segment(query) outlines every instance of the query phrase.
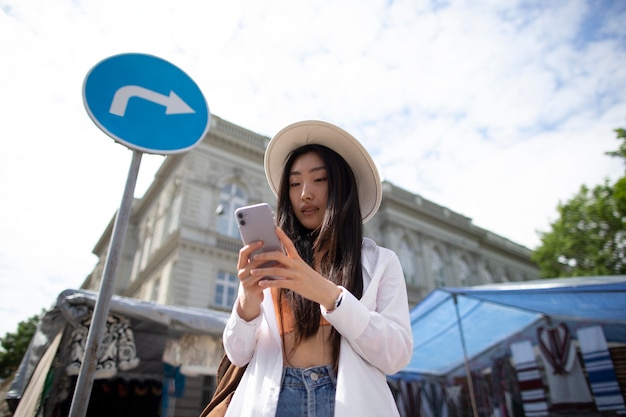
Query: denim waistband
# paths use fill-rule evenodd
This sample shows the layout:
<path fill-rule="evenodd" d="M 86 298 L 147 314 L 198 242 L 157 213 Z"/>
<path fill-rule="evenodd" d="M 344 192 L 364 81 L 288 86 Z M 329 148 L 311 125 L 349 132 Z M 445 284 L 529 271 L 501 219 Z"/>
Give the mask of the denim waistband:
<path fill-rule="evenodd" d="M 334 372 L 333 367 L 329 365 L 319 366 L 307 368 L 299 368 L 287 367 L 283 368 L 283 384 L 292 385 L 302 385 L 311 388 L 330 383 L 336 386 L 336 376 Z"/>

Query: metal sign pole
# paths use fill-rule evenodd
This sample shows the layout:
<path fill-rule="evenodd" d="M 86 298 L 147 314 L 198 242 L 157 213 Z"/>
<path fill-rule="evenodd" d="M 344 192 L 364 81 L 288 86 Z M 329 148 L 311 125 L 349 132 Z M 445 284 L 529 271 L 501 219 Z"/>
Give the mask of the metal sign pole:
<path fill-rule="evenodd" d="M 99 128 L 116 141 L 134 150 L 133 157 L 120 209 L 117 215 L 105 264 L 100 290 L 96 301 L 82 361 L 68 417 L 85 417 L 93 384 L 102 334 L 105 328 L 115 281 L 115 275 L 131 211 L 134 191 L 142 153 L 171 154 L 188 151 L 199 144 L 209 129 L 210 112 L 204 96 L 195 82 L 181 70 L 167 61 L 151 55 L 131 53 L 113 56 L 102 61 L 90 70 L 83 84 L 83 101 L 89 116 Z M 135 111 L 126 112 L 130 104 Z M 169 97 L 163 94 L 169 92 Z"/>
<path fill-rule="evenodd" d="M 119 211 L 116 217 L 109 249 L 105 263 L 101 285 L 95 305 L 86 343 L 85 350 L 78 376 L 69 414 L 69 417 L 84 417 L 86 414 L 94 378 L 98 357 L 98 351 L 108 315 L 115 281 L 115 274 L 123 245 L 132 207 L 135 187 L 141 160 L 142 152 L 135 150 L 132 159 Z"/>

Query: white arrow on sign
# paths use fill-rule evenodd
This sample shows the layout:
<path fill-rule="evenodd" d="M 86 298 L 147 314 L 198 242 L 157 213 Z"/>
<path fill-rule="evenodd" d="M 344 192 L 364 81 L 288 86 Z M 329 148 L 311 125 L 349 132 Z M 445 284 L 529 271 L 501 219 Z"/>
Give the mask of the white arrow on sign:
<path fill-rule="evenodd" d="M 196 112 L 177 95 L 172 90 L 168 96 L 134 85 L 129 85 L 119 88 L 115 93 L 110 108 L 109 113 L 124 117 L 128 101 L 133 97 L 138 97 L 162 105 L 166 107 L 166 115 L 177 114 L 194 113 Z"/>

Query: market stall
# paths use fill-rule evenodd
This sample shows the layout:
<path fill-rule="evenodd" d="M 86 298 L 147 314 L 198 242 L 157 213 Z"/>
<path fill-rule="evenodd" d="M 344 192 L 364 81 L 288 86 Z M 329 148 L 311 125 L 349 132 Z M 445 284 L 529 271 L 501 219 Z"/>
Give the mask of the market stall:
<path fill-rule="evenodd" d="M 601 276 L 558 279 L 488 285 L 464 288 L 437 288 L 411 311 L 414 351 L 411 362 L 402 372 L 390 377 L 390 383 L 395 387 L 404 415 L 425 415 L 546 416 L 552 413 L 564 412 L 611 413 L 624 411 L 624 394 L 626 387 L 626 276 Z"/>
<path fill-rule="evenodd" d="M 177 408 L 188 407 L 198 412 L 211 393 L 202 386 L 202 377 L 214 375 L 223 353 L 221 336 L 229 314 L 225 312 L 186 307 L 162 305 L 113 295 L 98 358 L 87 416 L 107 415 L 145 417 L 173 415 Z M 10 387 L 6 398 L 16 417 L 36 415 L 62 417 L 68 413 L 85 346 L 90 322 L 97 297 L 93 291 L 67 290 L 60 294 L 55 305 L 42 319 Z"/>

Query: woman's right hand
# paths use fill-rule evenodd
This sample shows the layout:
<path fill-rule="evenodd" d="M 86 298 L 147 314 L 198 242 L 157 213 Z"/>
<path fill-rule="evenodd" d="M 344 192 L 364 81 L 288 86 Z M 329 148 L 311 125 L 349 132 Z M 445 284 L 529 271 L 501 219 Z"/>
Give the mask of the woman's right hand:
<path fill-rule="evenodd" d="M 239 296 L 237 300 L 237 312 L 240 317 L 246 321 L 250 321 L 259 316 L 261 310 L 260 306 L 263 300 L 263 287 L 258 284 L 261 278 L 252 276 L 250 272 L 253 268 L 258 268 L 263 261 L 249 261 L 252 252 L 263 246 L 263 241 L 258 241 L 244 246 L 240 249 L 237 267 L 238 271 L 238 277 L 242 285 L 243 291 Z"/>

